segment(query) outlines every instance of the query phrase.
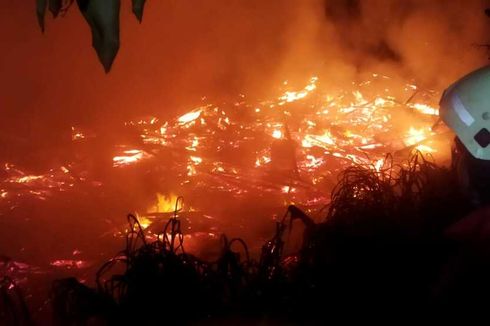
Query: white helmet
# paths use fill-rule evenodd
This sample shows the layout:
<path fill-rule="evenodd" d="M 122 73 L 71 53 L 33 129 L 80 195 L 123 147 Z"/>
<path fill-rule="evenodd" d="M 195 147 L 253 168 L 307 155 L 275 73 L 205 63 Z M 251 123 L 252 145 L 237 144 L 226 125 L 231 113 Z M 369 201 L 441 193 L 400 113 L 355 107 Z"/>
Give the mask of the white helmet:
<path fill-rule="evenodd" d="M 475 71 L 464 77 L 449 87 L 444 93 L 440 102 L 440 117 L 456 134 L 467 149 L 475 158 L 485 160 L 490 160 L 490 66 L 486 66 L 476 71 Z"/>

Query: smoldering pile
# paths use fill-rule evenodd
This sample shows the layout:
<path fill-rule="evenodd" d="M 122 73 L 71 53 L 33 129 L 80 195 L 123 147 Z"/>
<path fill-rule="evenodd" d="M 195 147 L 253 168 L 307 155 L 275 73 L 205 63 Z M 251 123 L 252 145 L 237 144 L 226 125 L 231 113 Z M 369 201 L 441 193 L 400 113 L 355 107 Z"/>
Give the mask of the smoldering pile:
<path fill-rule="evenodd" d="M 446 228 L 469 212 L 464 196 L 458 191 L 450 170 L 439 167 L 417 153 L 406 163 L 395 166 L 388 162 L 384 168 L 377 170 L 364 166 L 354 166 L 343 173 L 335 190 L 324 222 L 316 224 L 297 207 L 291 205 L 282 220 L 277 222 L 276 234 L 262 247 L 259 259 L 252 259 L 244 240 L 222 238 L 222 255 L 215 261 L 210 262 L 186 253 L 177 209 L 156 240 L 149 242 L 137 219 L 130 214 L 126 248 L 102 266 L 97 274 L 97 289 L 92 289 L 73 279 L 60 280 L 54 283 L 53 299 L 55 316 L 62 325 L 97 320 L 116 324 L 122 322 L 146 323 L 205 322 L 213 323 L 234 320 L 256 322 L 260 320 L 298 322 L 327 321 L 348 311 L 351 317 L 361 312 L 365 318 L 385 316 L 386 308 L 393 313 L 409 313 L 414 316 L 449 305 L 439 295 L 448 289 L 440 289 L 441 272 L 452 253 L 457 252 L 444 234 Z M 293 254 L 284 251 L 287 236 L 294 220 L 301 220 L 305 227 L 301 249 Z"/>

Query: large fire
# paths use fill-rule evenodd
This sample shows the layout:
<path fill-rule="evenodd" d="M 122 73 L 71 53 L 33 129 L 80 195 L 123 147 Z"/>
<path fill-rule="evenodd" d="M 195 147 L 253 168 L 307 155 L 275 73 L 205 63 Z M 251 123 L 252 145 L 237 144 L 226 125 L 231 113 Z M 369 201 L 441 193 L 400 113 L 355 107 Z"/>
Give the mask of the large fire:
<path fill-rule="evenodd" d="M 165 185 L 172 185 L 172 189 L 162 188 L 155 202 L 145 209 L 139 208 L 142 226 L 149 227 L 159 213 L 171 212 L 176 199 L 175 195 L 202 194 L 209 198 L 222 192 L 233 198 L 243 198 L 249 196 L 272 196 L 278 205 L 289 202 L 307 205 L 324 204 L 328 202 L 329 191 L 335 183 L 338 172 L 353 164 L 362 164 L 381 170 L 387 153 L 402 161 L 414 150 L 433 155 L 447 152 L 447 148 L 442 146 L 440 133 L 432 129 L 438 119 L 437 101 L 440 94 L 433 91 L 421 90 L 411 84 L 402 84 L 386 76 L 373 74 L 369 80 L 352 84 L 351 89 L 325 89 L 318 77 L 314 76 L 302 87 L 294 89 L 285 81 L 278 95 L 269 100 L 252 101 L 242 94 L 235 103 L 215 104 L 207 102 L 174 119 L 163 121 L 156 117 L 147 117 L 126 122 L 126 126 L 140 134 L 140 143 L 114 144 L 112 166 L 115 170 L 133 168 L 149 162 L 150 169 Z M 102 182 L 88 172 L 71 168 L 81 164 L 74 160 L 40 175 L 33 175 L 23 172 L 10 163 L 4 165 L 4 177 L 0 187 L 0 203 L 15 208 L 16 201 L 27 196 L 44 199 L 58 192 L 76 188 L 82 184 L 100 188 Z M 72 142 L 82 143 L 97 136 L 96 132 L 72 126 Z"/>
<path fill-rule="evenodd" d="M 298 204 L 315 219 L 322 217 L 323 207 L 329 203 L 331 191 L 336 184 L 339 172 L 354 164 L 361 164 L 382 174 L 387 164 L 402 162 L 415 150 L 432 156 L 441 164 L 449 151 L 449 139 L 440 128 L 437 106 L 438 92 L 420 90 L 412 84 L 401 84 L 385 76 L 373 75 L 370 80 L 353 84 L 350 89 L 332 89 L 323 85 L 321 78 L 313 77 L 295 90 L 287 81 L 271 100 L 256 101 L 241 95 L 235 103 L 214 104 L 205 100 L 197 107 L 172 119 L 164 120 L 153 116 L 134 119 L 125 123 L 123 128 L 138 137 L 112 137 L 110 143 L 96 131 L 76 126 L 71 128 L 71 146 L 64 159 L 53 160 L 51 169 L 30 171 L 10 162 L 2 162 L 0 169 L 0 215 L 10 215 L 14 224 L 36 219 L 28 224 L 46 228 L 72 242 L 55 251 L 46 253 L 45 263 L 29 265 L 16 262 L 13 278 L 19 285 L 34 276 L 76 271 L 80 280 L 89 282 L 99 261 L 116 250 L 129 230 L 121 217 L 124 212 L 134 210 L 146 237 L 151 240 L 170 235 L 164 231 L 167 221 L 176 214 L 182 222 L 182 233 L 186 252 L 213 259 L 219 256 L 221 234 L 226 233 L 246 238 L 252 252 L 259 252 L 264 239 L 260 232 L 267 225 L 273 225 L 288 204 Z M 86 227 L 78 229 L 71 227 L 74 220 Z M 88 210 L 93 210 L 92 219 L 86 216 Z M 186 201 L 184 206 L 177 196 L 183 196 Z M 24 252 L 24 244 L 20 243 L 19 252 Z M 100 136 L 102 143 L 111 145 L 98 146 Z"/>

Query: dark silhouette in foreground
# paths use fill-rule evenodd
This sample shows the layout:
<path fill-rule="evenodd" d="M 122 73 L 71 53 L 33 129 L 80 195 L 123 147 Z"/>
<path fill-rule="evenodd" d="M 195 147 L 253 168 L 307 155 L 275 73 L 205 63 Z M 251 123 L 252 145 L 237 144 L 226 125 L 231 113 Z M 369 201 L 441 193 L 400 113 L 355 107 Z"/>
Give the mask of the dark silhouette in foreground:
<path fill-rule="evenodd" d="M 333 194 L 325 222 L 316 224 L 296 206 L 290 206 L 282 221 L 278 222 L 275 235 L 265 243 L 259 260 L 250 259 L 246 243 L 240 239 L 229 240 L 223 235 L 221 257 L 215 262 L 206 262 L 185 252 L 177 213 L 169 222 L 157 240 L 149 243 L 136 218 L 130 214 L 128 218 L 130 226 L 125 250 L 101 267 L 97 276 L 98 289 L 90 289 L 74 280 L 56 282 L 54 294 L 54 311 L 61 324 L 72 324 L 91 319 L 102 320 L 110 324 L 127 322 L 144 323 L 214 323 L 237 320 L 247 323 L 321 323 L 333 318 L 379 320 L 395 315 L 413 318 L 427 314 L 446 316 L 488 304 L 475 297 L 488 282 L 485 272 L 490 266 L 478 243 L 467 243 L 462 235 L 472 233 L 456 222 L 471 211 L 471 206 L 457 187 L 451 171 L 433 164 L 417 153 L 405 164 L 395 167 L 388 156 L 384 168 L 357 166 L 345 170 Z M 285 236 L 295 219 L 301 220 L 305 226 L 302 248 L 293 255 L 284 255 Z M 57 299 L 69 296 L 71 301 Z M 473 287 L 467 287 L 469 281 Z"/>
<path fill-rule="evenodd" d="M 251 259 L 244 240 L 222 237 L 222 253 L 216 261 L 210 262 L 186 253 L 178 215 L 180 198 L 177 203 L 174 217 L 170 219 L 161 234 L 153 241 L 148 240 L 136 217 L 128 215 L 129 228 L 125 249 L 103 265 L 97 273 L 97 289 L 89 288 L 73 278 L 56 281 L 53 286 L 52 297 L 54 320 L 61 325 L 98 324 L 215 324 L 237 322 L 244 324 L 319 324 L 336 320 L 390 321 L 392 315 L 407 321 L 427 315 L 448 318 L 471 311 L 471 316 L 482 316 L 488 319 L 485 313 L 490 300 L 481 295 L 490 291 L 490 248 L 487 244 L 490 240 L 489 210 L 472 212 L 471 202 L 459 190 L 454 172 L 435 165 L 417 153 L 407 163 L 395 166 L 389 156 L 381 169 L 369 166 L 355 166 L 344 171 L 333 194 L 324 223 L 316 223 L 298 207 L 290 206 L 285 216 L 277 225 L 275 235 L 263 245 L 259 260 Z M 301 220 L 305 227 L 301 249 L 296 253 L 287 255 L 284 251 L 285 240 L 294 220 Z"/>

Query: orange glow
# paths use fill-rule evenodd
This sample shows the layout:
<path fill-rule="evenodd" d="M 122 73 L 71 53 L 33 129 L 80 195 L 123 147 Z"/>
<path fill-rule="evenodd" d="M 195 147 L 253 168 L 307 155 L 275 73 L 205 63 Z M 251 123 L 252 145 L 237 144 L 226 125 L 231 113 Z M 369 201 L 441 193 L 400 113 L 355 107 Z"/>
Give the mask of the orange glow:
<path fill-rule="evenodd" d="M 86 262 L 82 260 L 65 260 L 61 259 L 63 260 L 56 260 L 51 262 L 50 265 L 56 267 L 62 267 L 67 268 L 69 269 L 74 268 L 78 269 L 87 267 L 88 266 L 87 262 Z"/>
<path fill-rule="evenodd" d="M 177 119 L 180 124 L 186 124 L 194 121 L 200 117 L 202 111 L 200 110 L 195 110 L 197 111 L 192 111 L 183 115 Z"/>
<path fill-rule="evenodd" d="M 352 164 L 364 164 L 378 170 L 382 169 L 385 155 L 405 148 L 433 154 L 439 150 L 429 140 L 436 134 L 430 130 L 438 115 L 436 96 L 433 102 L 427 101 L 428 96 L 418 98 L 414 92 L 420 92 L 414 85 L 406 84 L 403 88 L 405 98 L 398 98 L 392 95 L 389 89 L 392 83 L 390 77 L 373 74 L 372 79 L 352 85 L 352 89 L 331 91 L 319 87 L 319 78 L 315 76 L 309 79 L 304 88 L 286 90 L 279 97 L 257 103 L 248 103 L 243 95 L 237 103 L 218 105 L 207 103 L 182 115 L 175 120 L 163 121 L 152 119 L 144 126 L 152 126 L 144 129 L 140 135 L 144 143 L 175 149 L 185 148 L 186 152 L 179 153 L 179 163 L 184 171 L 177 172 L 184 178 L 181 185 L 195 180 L 199 182 L 210 173 L 220 176 L 233 177 L 237 181 L 247 181 L 247 168 L 228 162 L 229 157 L 215 157 L 217 152 L 235 153 L 245 143 L 250 143 L 250 149 L 255 151 L 254 169 L 274 169 L 278 165 L 271 165 L 271 148 L 273 140 L 285 138 L 284 130 L 288 127 L 288 139 L 299 145 L 297 164 L 309 177 L 314 185 L 325 174 L 333 174 Z M 136 164 L 144 159 L 146 153 L 141 150 L 131 150 L 114 158 L 114 166 Z M 408 112 L 407 107 L 413 109 L 417 115 L 410 111 L 410 120 L 398 115 Z M 239 114 L 250 114 L 253 118 L 249 120 L 240 120 Z M 246 190 L 234 185 L 235 194 L 241 194 Z M 285 82 L 282 87 L 289 88 L 289 83 Z M 301 105 L 289 105 L 301 101 Z M 276 110 L 280 105 L 283 110 Z"/>
<path fill-rule="evenodd" d="M 439 110 L 426 104 L 418 103 L 412 103 L 414 104 L 409 104 L 409 106 L 421 113 L 428 115 L 438 116 L 439 114 Z"/>
<path fill-rule="evenodd" d="M 43 179 L 43 176 L 39 175 L 28 175 L 26 176 L 19 177 L 17 178 L 13 178 L 9 180 L 9 182 L 14 183 L 30 183 L 34 181 L 41 180 Z"/>
<path fill-rule="evenodd" d="M 283 137 L 282 132 L 281 130 L 274 130 L 272 134 L 272 137 L 276 139 L 281 139 Z"/>
<path fill-rule="evenodd" d="M 288 91 L 284 93 L 281 97 L 279 97 L 280 103 L 279 101 L 278 105 L 283 106 L 282 105 L 300 100 L 306 97 L 313 91 L 317 88 L 316 84 L 318 80 L 318 77 L 311 77 L 310 82 L 303 90 L 299 91 Z"/>
<path fill-rule="evenodd" d="M 125 150 L 122 155 L 113 157 L 113 165 L 114 167 L 118 167 L 130 165 L 134 164 L 146 158 L 149 158 L 150 156 L 149 154 L 141 150 L 135 149 L 131 150 Z"/>
<path fill-rule="evenodd" d="M 171 213 L 175 211 L 175 207 L 177 200 L 178 196 L 172 194 L 165 195 L 161 193 L 157 193 L 155 196 L 155 201 L 151 205 L 147 207 L 146 212 L 139 214 L 137 214 L 140 225 L 142 229 L 146 229 L 152 225 L 156 218 L 156 214 L 163 213 Z M 178 207 L 179 210 L 183 207 Z"/>

